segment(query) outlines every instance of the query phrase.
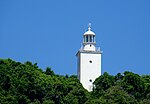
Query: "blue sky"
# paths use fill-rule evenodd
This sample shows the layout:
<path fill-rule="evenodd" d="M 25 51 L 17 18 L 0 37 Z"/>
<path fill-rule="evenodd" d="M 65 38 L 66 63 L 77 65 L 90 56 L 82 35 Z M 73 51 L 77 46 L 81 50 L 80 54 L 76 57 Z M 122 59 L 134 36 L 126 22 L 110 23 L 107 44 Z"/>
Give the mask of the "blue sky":
<path fill-rule="evenodd" d="M 82 37 L 83 33 L 87 30 L 87 26 L 90 21 L 92 24 L 92 30 L 96 33 L 96 37 L 97 47 L 100 47 L 103 52 L 102 57 L 102 73 L 107 72 L 110 74 L 115 75 L 116 73 L 123 72 L 126 70 L 134 72 L 140 74 L 150 74 L 150 0 L 0 0 L 0 58 L 10 58 L 14 60 L 22 62 L 29 61 L 35 63 L 37 62 L 39 67 L 45 70 L 46 67 L 51 67 L 55 72 L 55 73 L 63 75 L 67 74 L 71 75 L 76 73 L 77 66 L 75 53 L 79 50 L 82 42 Z"/>

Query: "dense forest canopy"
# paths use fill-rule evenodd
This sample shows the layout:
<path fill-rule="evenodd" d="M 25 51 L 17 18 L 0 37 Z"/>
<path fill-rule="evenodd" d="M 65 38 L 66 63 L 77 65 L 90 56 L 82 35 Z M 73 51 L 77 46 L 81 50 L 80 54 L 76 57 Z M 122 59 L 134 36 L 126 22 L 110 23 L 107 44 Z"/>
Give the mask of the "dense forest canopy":
<path fill-rule="evenodd" d="M 69 75 L 64 76 L 55 74 L 53 70 L 52 70 L 48 66 L 44 72 L 42 69 L 38 68 L 37 63 L 33 64 L 32 63 L 28 61 L 24 63 L 17 62 L 10 59 L 0 59 L 0 103 L 3 104 L 28 104 L 26 103 L 33 104 L 150 104 L 150 75 L 143 75 L 141 76 L 137 74 L 127 71 L 126 70 L 123 74 L 119 73 L 116 76 L 110 75 L 106 72 L 95 80 L 93 84 L 94 87 L 92 92 L 88 92 L 88 91 L 84 89 L 82 85 L 77 78 L 76 75 L 68 76 Z"/>

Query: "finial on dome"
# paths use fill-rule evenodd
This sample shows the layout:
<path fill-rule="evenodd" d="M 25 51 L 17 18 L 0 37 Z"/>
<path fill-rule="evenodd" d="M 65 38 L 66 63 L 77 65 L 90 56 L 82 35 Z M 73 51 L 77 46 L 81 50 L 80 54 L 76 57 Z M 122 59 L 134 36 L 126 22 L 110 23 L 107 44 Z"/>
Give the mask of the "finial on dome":
<path fill-rule="evenodd" d="M 91 29 L 91 23 L 89 23 L 88 26 L 88 31 L 92 30 Z"/>

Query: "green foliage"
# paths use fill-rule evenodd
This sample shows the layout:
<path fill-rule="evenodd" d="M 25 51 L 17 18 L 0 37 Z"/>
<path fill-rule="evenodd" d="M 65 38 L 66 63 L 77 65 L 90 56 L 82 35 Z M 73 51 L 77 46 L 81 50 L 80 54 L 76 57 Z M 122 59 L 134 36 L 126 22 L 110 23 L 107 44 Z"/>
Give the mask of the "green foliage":
<path fill-rule="evenodd" d="M 97 78 L 94 82 L 95 89 L 94 87 L 93 91 L 94 89 L 93 94 L 97 97 L 103 95 L 106 90 L 115 84 L 115 77 L 110 75 L 106 72 L 104 74 Z"/>
<path fill-rule="evenodd" d="M 55 74 L 51 69 L 50 67 L 47 67 L 45 73 L 47 75 L 49 75 L 54 76 Z"/>
<path fill-rule="evenodd" d="M 78 78 L 66 76 L 68 77 L 56 75 L 49 67 L 48 67 L 45 72 L 38 68 L 37 63 L 33 64 L 31 64 L 33 63 L 28 61 L 23 64 L 19 62 L 16 62 L 10 59 L 0 59 L 0 103 L 4 103 L 9 104 L 7 103 L 18 104 L 24 104 L 28 103 L 33 104 L 42 104 L 40 103 L 47 104 L 62 104 L 66 102 L 83 103 L 86 101 L 87 97 L 87 92 L 82 86 L 77 79 Z"/>
<path fill-rule="evenodd" d="M 137 102 L 134 97 L 130 95 L 126 92 L 119 86 L 113 86 L 107 90 L 104 95 L 104 99 L 106 99 L 106 103 L 109 104 L 136 104 Z"/>
<path fill-rule="evenodd" d="M 149 101 L 150 97 L 149 95 L 150 93 L 150 89 L 149 91 L 150 85 L 150 76 L 148 75 L 144 76 L 140 76 L 131 72 L 125 71 L 123 75 L 120 73 L 119 72 L 116 76 L 112 76 L 105 72 L 105 73 L 95 80 L 94 85 L 95 85 L 94 92 L 93 90 L 92 95 L 98 99 L 100 97 L 104 99 L 105 103 L 110 104 L 108 103 L 113 103 L 118 104 L 116 103 L 129 104 L 127 103 L 132 104 L 141 103 L 147 101 Z"/>
<path fill-rule="evenodd" d="M 124 71 L 124 74 L 121 85 L 125 91 L 126 91 L 130 94 L 134 96 L 136 99 L 142 99 L 140 98 L 144 97 L 144 92 L 145 86 L 141 76 L 140 76 L 137 74 L 135 74 L 131 72 L 126 71 L 125 73 Z"/>
<path fill-rule="evenodd" d="M 150 102 L 150 75 L 145 75 L 141 76 L 127 71 L 123 73 L 124 74 L 119 73 L 115 76 L 110 75 L 106 72 L 95 80 L 93 84 L 94 84 L 93 92 L 89 92 L 83 88 L 82 84 L 78 80 L 76 75 L 69 76 L 69 75 L 64 76 L 56 75 L 53 70 L 49 67 L 46 68 L 46 71 L 42 71 L 44 70 L 38 68 L 37 63 L 33 64 L 33 63 L 28 61 L 24 63 L 16 62 L 10 59 L 0 59 L 0 103 L 3 104 L 28 104 L 26 103 L 33 104 L 111 104 L 109 103 L 116 104 L 149 104 Z"/>

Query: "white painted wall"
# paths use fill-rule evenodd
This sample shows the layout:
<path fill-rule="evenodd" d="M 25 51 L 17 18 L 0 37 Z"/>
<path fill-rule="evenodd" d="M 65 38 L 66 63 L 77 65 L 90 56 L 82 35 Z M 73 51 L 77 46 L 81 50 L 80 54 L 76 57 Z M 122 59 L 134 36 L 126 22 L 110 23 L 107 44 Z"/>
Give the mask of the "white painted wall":
<path fill-rule="evenodd" d="M 92 84 L 95 80 L 97 78 L 101 75 L 101 53 L 99 52 L 100 53 L 96 52 L 80 52 L 79 50 L 78 57 L 78 77 L 84 88 L 88 90 L 88 91 L 92 91 L 93 86 Z M 91 82 L 90 83 L 90 78 L 93 81 Z M 92 61 L 92 63 L 89 62 Z"/>
<path fill-rule="evenodd" d="M 95 51 L 96 49 L 94 45 L 92 44 L 89 44 L 85 45 L 83 50 L 88 51 Z"/>

